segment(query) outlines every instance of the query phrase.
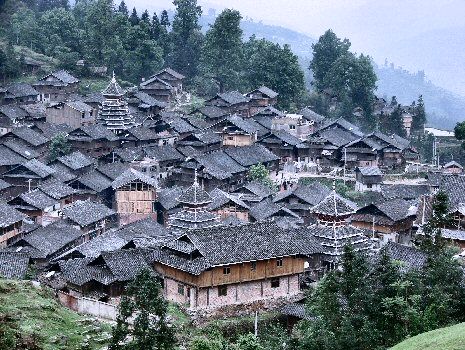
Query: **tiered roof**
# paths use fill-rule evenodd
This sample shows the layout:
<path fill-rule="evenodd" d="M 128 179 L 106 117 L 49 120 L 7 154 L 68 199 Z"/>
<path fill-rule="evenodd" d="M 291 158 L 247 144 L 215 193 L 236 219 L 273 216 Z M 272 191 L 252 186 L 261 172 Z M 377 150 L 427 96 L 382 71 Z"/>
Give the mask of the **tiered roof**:
<path fill-rule="evenodd" d="M 102 91 L 102 95 L 106 98 L 101 104 L 99 112 L 98 121 L 109 129 L 117 134 L 124 130 L 128 129 L 134 126 L 134 118 L 129 111 L 127 102 L 122 99 L 125 92 L 117 82 L 114 73 L 112 79 L 112 80 L 105 90 Z"/>

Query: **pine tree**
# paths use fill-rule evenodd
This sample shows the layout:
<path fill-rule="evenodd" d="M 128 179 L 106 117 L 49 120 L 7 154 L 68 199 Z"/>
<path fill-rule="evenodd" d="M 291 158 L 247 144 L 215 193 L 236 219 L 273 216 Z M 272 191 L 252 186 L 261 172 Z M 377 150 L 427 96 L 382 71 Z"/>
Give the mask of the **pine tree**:
<path fill-rule="evenodd" d="M 169 57 L 169 64 L 176 70 L 185 75 L 188 80 L 193 79 L 198 73 L 198 69 L 203 38 L 198 22 L 202 12 L 201 7 L 197 5 L 197 0 L 174 0 L 173 2 L 176 7 L 176 13 L 173 20 L 171 35 L 172 39 L 172 51 Z M 165 22 L 162 14 L 162 23 Z"/>
<path fill-rule="evenodd" d="M 138 16 L 136 8 L 134 7 L 131 14 L 129 18 L 129 22 L 130 22 L 132 26 L 138 25 L 140 20 Z"/>
<path fill-rule="evenodd" d="M 168 14 L 169 13 L 165 10 L 164 9 L 161 13 L 160 24 L 166 28 L 167 30 L 170 25 L 171 25 L 170 22 Z"/>
<path fill-rule="evenodd" d="M 112 331 L 112 338 L 110 342 L 109 350 L 171 350 L 175 348 L 175 334 L 173 328 L 167 324 L 167 304 L 163 297 L 160 284 L 155 279 L 154 275 L 148 270 L 144 268 L 126 288 L 120 302 L 117 322 Z M 129 320 L 134 315 L 133 327 L 130 327 Z"/>
<path fill-rule="evenodd" d="M 150 25 L 150 17 L 148 11 L 149 10 L 145 10 L 142 14 L 141 17 L 141 21 L 145 22 L 148 25 Z"/>
<path fill-rule="evenodd" d="M 420 95 L 414 109 L 414 113 L 412 123 L 412 131 L 415 132 L 422 132 L 424 128 L 424 126 L 427 120 L 426 115 L 425 107 L 422 95 Z"/>
<path fill-rule="evenodd" d="M 158 17 L 156 13 L 155 11 L 152 17 L 151 28 L 151 38 L 154 40 L 158 41 L 160 37 L 161 31 L 161 25 Z"/>
<path fill-rule="evenodd" d="M 130 16 L 129 15 L 129 11 L 126 4 L 124 0 L 122 0 L 118 8 L 118 12 L 126 17 Z"/>

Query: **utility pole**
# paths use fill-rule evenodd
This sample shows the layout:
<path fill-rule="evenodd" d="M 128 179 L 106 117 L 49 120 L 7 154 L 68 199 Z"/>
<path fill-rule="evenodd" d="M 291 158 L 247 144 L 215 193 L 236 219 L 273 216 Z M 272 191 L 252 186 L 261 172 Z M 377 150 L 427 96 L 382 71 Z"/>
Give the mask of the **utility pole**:
<path fill-rule="evenodd" d="M 31 192 L 31 183 L 32 179 L 29 179 L 27 180 L 28 184 L 28 192 Z"/>
<path fill-rule="evenodd" d="M 254 327 L 254 331 L 255 337 L 258 337 L 258 311 L 259 310 L 255 311 L 255 316 Z"/>
<path fill-rule="evenodd" d="M 344 159 L 343 176 L 343 182 L 345 186 L 346 183 L 346 168 L 347 156 L 346 147 L 344 147 Z"/>

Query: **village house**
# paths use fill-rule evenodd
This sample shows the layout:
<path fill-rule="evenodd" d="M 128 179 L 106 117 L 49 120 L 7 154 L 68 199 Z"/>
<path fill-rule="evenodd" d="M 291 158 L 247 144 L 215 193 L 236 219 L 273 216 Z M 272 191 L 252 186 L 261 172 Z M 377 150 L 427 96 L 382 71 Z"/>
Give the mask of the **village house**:
<path fill-rule="evenodd" d="M 80 231 L 62 220 L 60 220 L 43 227 L 39 227 L 30 232 L 13 244 L 10 248 L 15 251 L 23 253 L 27 255 L 33 263 L 44 266 L 48 262 L 65 251 L 81 243 L 83 238 Z"/>
<path fill-rule="evenodd" d="M 137 92 L 129 93 L 128 102 L 129 106 L 138 108 L 138 110 L 142 111 L 145 118 L 153 117 L 159 114 L 167 105 L 166 103 L 158 100 L 144 92 L 140 91 L 135 91 Z"/>
<path fill-rule="evenodd" d="M 39 99 L 39 92 L 35 89 L 29 84 L 25 83 L 14 83 L 16 84 L 11 84 L 5 87 L 3 95 L 3 99 L 2 104 L 14 104 L 12 103 L 21 104 L 27 104 L 36 103 Z"/>
<path fill-rule="evenodd" d="M 90 240 L 116 225 L 115 212 L 109 208 L 102 204 L 88 200 L 84 201 L 77 201 L 61 209 L 62 217 L 71 225 L 79 229 L 84 237 L 84 241 Z"/>
<path fill-rule="evenodd" d="M 247 183 L 237 188 L 233 193 L 238 195 L 241 200 L 245 203 L 250 206 L 254 204 L 258 203 L 267 198 L 271 198 L 275 192 L 275 190 L 257 180 Z"/>
<path fill-rule="evenodd" d="M 173 86 L 169 83 L 167 81 L 163 80 L 156 76 L 153 76 L 148 79 L 142 82 L 139 86 L 139 90 L 145 93 L 159 101 L 166 103 L 170 103 L 174 98 L 176 96 L 177 88 Z"/>
<path fill-rule="evenodd" d="M 47 114 L 46 121 L 53 124 L 65 124 L 70 126 L 74 128 L 95 123 L 96 116 L 92 107 L 81 101 L 71 101 L 67 102 L 54 103 L 47 107 L 46 112 Z"/>
<path fill-rule="evenodd" d="M 171 216 L 175 213 L 181 210 L 181 203 L 177 200 L 186 189 L 185 187 L 175 186 L 177 185 L 161 189 L 157 194 L 157 201 L 156 205 L 157 215 L 157 222 L 163 225 L 167 226 Z"/>
<path fill-rule="evenodd" d="M 10 205 L 22 213 L 27 215 L 31 220 L 40 225 L 46 225 L 54 221 L 56 221 L 60 207 L 60 201 L 48 195 L 38 188 L 31 191 L 25 192 L 7 202 Z"/>
<path fill-rule="evenodd" d="M 238 219 L 242 222 L 249 222 L 249 211 L 250 207 L 246 203 L 242 201 L 240 194 L 233 194 L 227 193 L 219 189 L 216 189 L 210 192 L 210 196 L 212 197 L 212 202 L 208 206 L 208 210 L 217 214 L 221 220 L 227 219 L 229 217 L 234 217 Z"/>
<path fill-rule="evenodd" d="M 412 203 L 400 198 L 387 200 L 377 203 L 373 203 L 359 209 L 351 217 L 351 222 L 353 226 L 372 231 L 373 236 L 380 236 L 384 242 L 391 241 L 409 244 L 411 237 L 411 231 L 415 218 L 416 210 Z"/>
<path fill-rule="evenodd" d="M 261 136 L 268 132 L 251 118 L 246 119 L 237 115 L 233 115 L 227 117 L 211 126 L 211 129 L 222 136 L 222 147 L 234 147 L 251 145 L 255 143 L 259 135 Z"/>
<path fill-rule="evenodd" d="M 28 114 L 24 109 L 17 105 L 11 104 L 13 105 L 6 105 L 0 106 L 0 136 L 1 136 L 9 132 L 14 128 L 20 126 L 25 125 Z"/>
<path fill-rule="evenodd" d="M 33 84 L 34 88 L 39 92 L 39 97 L 40 101 L 45 102 L 59 102 L 64 101 L 67 97 L 69 95 L 77 92 L 78 88 L 79 80 L 64 70 L 53 72 L 42 78 L 40 80 Z"/>
<path fill-rule="evenodd" d="M 281 164 L 297 160 L 297 146 L 303 143 L 301 140 L 284 130 L 277 130 L 273 130 L 270 135 L 266 136 L 258 141 L 276 155 L 280 157 Z"/>
<path fill-rule="evenodd" d="M 189 146 L 196 150 L 200 153 L 206 153 L 218 150 L 222 147 L 222 136 L 210 130 L 202 131 L 195 132 L 183 137 L 179 137 L 175 145 L 182 146 Z"/>
<path fill-rule="evenodd" d="M 250 305 L 256 303 L 270 306 L 284 300 L 293 300 L 302 295 L 299 278 L 304 274 L 305 258 L 321 252 L 321 246 L 311 237 L 305 237 L 306 244 L 301 244 L 301 240 L 294 236 L 291 231 L 286 231 L 271 223 L 267 222 L 236 226 L 220 226 L 190 231 L 156 249 L 153 267 L 163 277 L 164 295 L 167 300 L 182 304 L 192 310 L 214 309 L 235 305 Z"/>
<path fill-rule="evenodd" d="M 270 199 L 266 199 L 261 202 L 255 205 L 250 208 L 250 222 L 256 222 L 271 221 L 275 223 L 282 228 L 293 227 L 291 228 L 300 227 L 304 223 L 302 218 L 296 213 L 280 203 L 279 204 L 274 202 Z"/>
<path fill-rule="evenodd" d="M 157 189 L 158 185 L 157 180 L 146 175 L 134 169 L 129 169 L 120 175 L 112 182 L 112 186 L 115 191 L 115 206 L 114 208 L 118 215 L 120 225 L 125 225 L 138 220 L 150 217 L 156 220 L 156 212 L 155 203 L 157 199 Z"/>
<path fill-rule="evenodd" d="M 27 255 L 20 252 L 13 252 L 4 250 L 0 250 L 0 278 L 9 279 L 24 279 L 28 270 L 29 264 L 29 258 Z"/>
<path fill-rule="evenodd" d="M 205 102 L 205 106 L 214 106 L 218 107 L 231 114 L 237 114 L 243 117 L 250 117 L 251 114 L 249 105 L 250 99 L 243 96 L 240 92 L 236 91 L 229 91 L 231 92 L 219 93 Z"/>
<path fill-rule="evenodd" d="M 381 190 L 381 185 L 383 181 L 383 175 L 380 169 L 377 167 L 363 166 L 365 167 L 357 167 L 355 170 L 356 181 L 355 184 L 355 190 L 359 192 L 371 191 L 380 192 Z"/>
<path fill-rule="evenodd" d="M 2 177 L 8 182 L 13 185 L 22 187 L 29 190 L 36 188 L 40 183 L 48 179 L 50 179 L 55 172 L 55 170 L 41 162 L 35 159 L 32 159 L 21 164 L 2 174 Z"/>
<path fill-rule="evenodd" d="M 219 107 L 215 106 L 211 105 L 213 106 L 204 106 L 197 109 L 192 112 L 191 115 L 203 117 L 207 122 L 208 123 L 212 125 L 222 120 L 229 115 L 230 115 L 230 113 Z"/>
<path fill-rule="evenodd" d="M 265 86 L 258 87 L 259 88 L 245 94 L 246 97 L 249 98 L 250 114 L 253 115 L 257 113 L 261 109 L 269 106 L 273 106 L 277 103 L 277 99 L 279 94 L 271 89 Z"/>
<path fill-rule="evenodd" d="M 0 137 L 3 142 L 9 140 L 16 140 L 20 143 L 31 148 L 35 151 L 42 155 L 46 154 L 50 140 L 42 134 L 26 126 L 14 128 L 9 132 Z"/>
<path fill-rule="evenodd" d="M 443 173 L 448 174 L 462 174 L 463 172 L 463 166 L 458 163 L 455 161 L 450 161 L 443 166 Z"/>
<path fill-rule="evenodd" d="M 301 140 L 306 139 L 309 135 L 313 133 L 314 129 L 314 124 L 299 114 L 287 114 L 283 117 L 276 117 L 272 119 L 272 130 L 283 130 L 287 132 L 297 138 Z"/>
<path fill-rule="evenodd" d="M 26 217 L 26 216 L 11 206 L 4 202 L 0 202 L 0 248 L 3 248 L 15 241 L 20 237 L 23 221 Z"/>
<path fill-rule="evenodd" d="M 91 125 L 87 125 L 79 127 L 69 132 L 67 138 L 73 149 L 77 150 L 94 158 L 98 158 L 111 153 L 112 150 L 118 146 L 120 142 L 118 137 L 104 126 L 99 124 L 95 124 Z"/>
<path fill-rule="evenodd" d="M 155 74 L 154 73 L 154 77 L 161 79 L 169 84 L 176 89 L 176 93 L 178 93 L 182 92 L 183 88 L 182 83 L 183 85 L 183 81 L 185 78 L 185 76 L 177 72 L 169 67 L 163 69 L 159 72 Z"/>

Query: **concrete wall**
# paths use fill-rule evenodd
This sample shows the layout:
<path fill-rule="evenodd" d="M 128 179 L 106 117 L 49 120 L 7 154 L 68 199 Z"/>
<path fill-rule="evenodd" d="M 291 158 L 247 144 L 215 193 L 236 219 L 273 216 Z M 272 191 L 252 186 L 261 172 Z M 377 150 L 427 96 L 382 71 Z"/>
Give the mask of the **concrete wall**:
<path fill-rule="evenodd" d="M 79 313 L 89 314 L 98 317 L 111 320 L 116 320 L 118 312 L 116 306 L 114 305 L 102 302 L 92 299 L 84 297 L 79 297 L 68 294 L 58 290 L 58 299 L 61 304 L 66 307 Z"/>

